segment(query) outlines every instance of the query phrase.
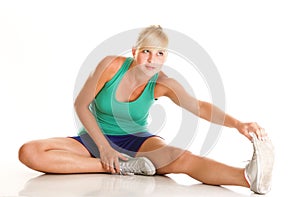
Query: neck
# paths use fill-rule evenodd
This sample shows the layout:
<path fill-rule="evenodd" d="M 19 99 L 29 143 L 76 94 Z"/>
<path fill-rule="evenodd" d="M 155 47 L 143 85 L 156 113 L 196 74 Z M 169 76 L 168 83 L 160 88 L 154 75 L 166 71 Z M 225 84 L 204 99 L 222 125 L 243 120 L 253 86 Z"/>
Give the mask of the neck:
<path fill-rule="evenodd" d="M 153 77 L 151 76 L 146 74 L 139 66 L 138 64 L 137 66 L 135 60 L 129 68 L 127 73 L 127 77 L 130 81 L 132 84 L 141 85 L 146 83 Z"/>

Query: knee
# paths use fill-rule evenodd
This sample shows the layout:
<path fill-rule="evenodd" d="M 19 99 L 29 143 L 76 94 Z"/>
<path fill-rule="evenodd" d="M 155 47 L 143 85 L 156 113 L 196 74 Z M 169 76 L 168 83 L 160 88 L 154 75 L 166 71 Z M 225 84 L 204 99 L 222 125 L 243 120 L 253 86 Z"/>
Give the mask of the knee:
<path fill-rule="evenodd" d="M 166 158 L 167 163 L 164 163 L 163 167 L 158 171 L 163 172 L 163 174 L 168 173 L 185 173 L 188 169 L 190 167 L 188 167 L 192 154 L 190 151 L 180 149 L 176 148 L 171 148 L 165 156 L 167 159 Z"/>
<path fill-rule="evenodd" d="M 37 161 L 37 154 L 38 152 L 41 148 L 40 144 L 34 141 L 30 142 L 29 142 L 22 145 L 19 150 L 18 155 L 20 161 L 27 166 L 32 168 Z"/>
<path fill-rule="evenodd" d="M 190 151 L 184 150 L 185 151 L 181 151 L 179 155 L 177 152 L 176 158 L 172 164 L 171 166 L 172 170 L 173 171 L 177 173 L 184 173 L 189 169 L 189 165 L 191 161 L 192 153 Z"/>
<path fill-rule="evenodd" d="M 187 161 L 188 157 L 192 154 L 191 153 L 190 151 L 177 148 L 171 148 L 168 155 L 169 155 L 170 162 L 171 160 L 173 164 L 175 162 L 181 163 Z"/>

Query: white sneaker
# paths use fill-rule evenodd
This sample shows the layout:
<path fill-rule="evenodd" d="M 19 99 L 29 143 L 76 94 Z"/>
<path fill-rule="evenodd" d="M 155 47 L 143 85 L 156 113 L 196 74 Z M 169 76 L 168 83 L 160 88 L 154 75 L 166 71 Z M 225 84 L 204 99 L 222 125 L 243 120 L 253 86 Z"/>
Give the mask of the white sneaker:
<path fill-rule="evenodd" d="M 245 170 L 246 179 L 247 178 L 250 185 L 250 189 L 254 192 L 260 194 L 264 194 L 270 191 L 271 187 L 272 172 L 273 168 L 274 158 L 274 149 L 272 144 L 270 140 L 269 139 L 263 140 L 265 141 L 258 140 L 257 136 L 253 133 L 250 133 L 252 137 L 253 143 L 254 151 L 252 159 L 246 167 Z"/>
<path fill-rule="evenodd" d="M 146 176 L 154 175 L 156 172 L 155 166 L 153 164 L 148 158 L 144 157 L 138 157 L 134 158 L 127 155 L 123 154 L 128 160 L 126 161 L 120 160 L 120 174 L 125 175 L 132 175 L 136 174 L 141 175 L 148 175 Z"/>

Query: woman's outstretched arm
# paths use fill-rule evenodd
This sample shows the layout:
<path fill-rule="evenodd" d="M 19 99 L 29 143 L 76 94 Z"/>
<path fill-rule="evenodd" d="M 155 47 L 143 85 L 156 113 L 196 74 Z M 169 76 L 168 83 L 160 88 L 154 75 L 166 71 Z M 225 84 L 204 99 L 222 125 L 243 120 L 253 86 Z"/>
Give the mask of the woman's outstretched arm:
<path fill-rule="evenodd" d="M 183 108 L 189 111 L 197 116 L 210 122 L 226 126 L 226 127 L 235 128 L 242 134 L 250 140 L 252 139 L 249 133 L 254 132 L 259 138 L 263 139 L 266 135 L 265 131 L 258 124 L 254 122 L 244 123 L 227 114 L 222 110 L 216 106 L 211 103 L 199 100 L 190 95 L 179 82 L 172 78 L 164 77 L 161 81 L 160 87 L 161 89 L 160 91 L 162 95 L 170 98 L 174 103 Z"/>

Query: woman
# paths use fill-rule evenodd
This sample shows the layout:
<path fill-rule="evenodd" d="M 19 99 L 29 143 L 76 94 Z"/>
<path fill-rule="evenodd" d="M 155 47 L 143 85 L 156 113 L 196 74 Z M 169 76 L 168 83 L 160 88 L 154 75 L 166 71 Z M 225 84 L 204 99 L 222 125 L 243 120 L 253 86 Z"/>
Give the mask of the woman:
<path fill-rule="evenodd" d="M 168 37 L 160 26 L 150 26 L 141 32 L 132 50 L 133 58 L 128 58 L 116 56 L 108 56 L 102 60 L 87 80 L 75 101 L 75 110 L 84 127 L 79 133 L 79 136 L 71 138 L 55 138 L 28 142 L 21 147 L 19 153 L 20 161 L 29 167 L 38 171 L 54 173 L 82 173 L 95 172 L 118 173 L 129 173 L 149 175 L 155 174 L 184 173 L 204 183 L 214 185 L 235 185 L 249 187 L 253 191 L 259 193 L 265 193 L 269 191 L 270 187 L 273 159 L 272 146 L 264 130 L 256 123 L 243 123 L 226 114 L 215 106 L 211 104 L 197 99 L 189 95 L 181 85 L 174 79 L 170 78 L 160 70 L 166 60 L 167 54 Z M 252 159 L 245 169 L 232 167 L 207 158 L 195 155 L 185 150 L 167 145 L 162 138 L 147 132 L 147 120 L 149 109 L 156 98 L 164 96 L 170 98 L 175 104 L 206 120 L 229 127 L 235 128 L 244 136 L 253 141 L 254 147 L 254 154 Z"/>

